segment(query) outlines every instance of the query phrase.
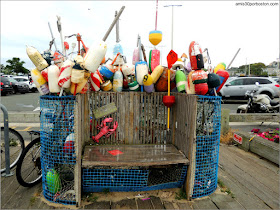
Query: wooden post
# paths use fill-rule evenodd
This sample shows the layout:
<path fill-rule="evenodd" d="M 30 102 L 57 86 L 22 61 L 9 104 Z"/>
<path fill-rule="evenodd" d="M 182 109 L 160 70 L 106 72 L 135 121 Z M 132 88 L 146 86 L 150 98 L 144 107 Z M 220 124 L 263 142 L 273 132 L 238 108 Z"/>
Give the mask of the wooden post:
<path fill-rule="evenodd" d="M 221 133 L 222 135 L 226 134 L 229 130 L 230 126 L 229 128 L 229 116 L 230 110 L 228 109 L 221 109 Z"/>
<path fill-rule="evenodd" d="M 81 129 L 82 128 L 81 123 L 81 118 L 77 116 L 81 116 L 82 111 L 81 102 L 81 95 L 77 95 L 76 97 L 75 108 L 74 116 L 75 116 L 74 120 L 74 124 L 75 146 L 76 158 L 76 162 L 74 170 L 74 187 L 76 198 L 76 205 L 79 206 L 80 206 L 81 202 L 81 158 L 80 149 L 82 142 L 81 143 L 82 138 L 82 134 Z"/>
<path fill-rule="evenodd" d="M 74 117 L 75 121 L 74 124 L 75 142 L 76 162 L 74 170 L 74 188 L 76 196 L 76 205 L 79 206 L 81 205 L 82 183 L 82 172 L 81 174 L 82 166 L 82 151 L 86 141 L 88 141 L 89 137 L 89 109 L 88 94 L 85 94 L 81 95 L 77 95 L 76 98 Z"/>
<path fill-rule="evenodd" d="M 187 199 L 190 200 L 193 192 L 194 180 L 195 176 L 196 150 L 196 125 L 197 107 L 197 103 L 198 97 L 193 95 L 189 95 L 188 98 L 188 103 L 186 104 L 187 114 L 189 119 L 186 126 L 187 126 L 187 130 L 188 146 L 188 151 L 187 158 L 189 159 L 190 163 L 188 167 L 186 180 L 185 183 L 184 187 L 186 190 Z"/>

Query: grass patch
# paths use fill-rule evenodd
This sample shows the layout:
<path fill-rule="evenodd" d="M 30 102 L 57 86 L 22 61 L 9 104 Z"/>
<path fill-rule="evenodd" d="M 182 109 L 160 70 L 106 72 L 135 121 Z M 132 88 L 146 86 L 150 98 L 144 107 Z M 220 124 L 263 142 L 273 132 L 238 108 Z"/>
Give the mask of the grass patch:
<path fill-rule="evenodd" d="M 221 134 L 220 138 L 220 142 L 224 144 L 231 145 L 233 144 L 233 135 L 235 131 L 237 131 L 236 129 L 232 129 L 230 128 L 228 132 L 225 134 Z"/>
<path fill-rule="evenodd" d="M 187 197 L 186 192 L 182 189 L 184 188 L 180 188 L 179 194 L 177 191 L 176 194 L 175 199 L 178 200 L 187 199 Z"/>
<path fill-rule="evenodd" d="M 235 196 L 231 191 L 230 189 L 226 187 L 224 183 L 218 178 L 218 184 L 221 189 L 221 192 L 224 192 L 231 196 L 233 198 L 235 198 Z"/>
<path fill-rule="evenodd" d="M 36 197 L 34 196 L 33 195 L 30 199 L 30 204 L 29 202 L 30 206 L 33 206 L 36 200 Z"/>
<path fill-rule="evenodd" d="M 96 202 L 98 198 L 98 196 L 96 196 L 92 193 L 85 193 L 84 195 L 83 193 L 82 199 L 86 201 L 87 202 Z"/>
<path fill-rule="evenodd" d="M 108 194 L 110 191 L 110 189 L 108 188 L 104 188 L 102 192 L 105 194 Z"/>

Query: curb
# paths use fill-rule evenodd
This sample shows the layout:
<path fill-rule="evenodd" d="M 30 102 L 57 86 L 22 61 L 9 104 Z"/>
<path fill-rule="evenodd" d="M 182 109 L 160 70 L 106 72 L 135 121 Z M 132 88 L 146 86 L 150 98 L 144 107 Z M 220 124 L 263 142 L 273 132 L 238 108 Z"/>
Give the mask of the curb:
<path fill-rule="evenodd" d="M 229 114 L 229 122 L 279 122 L 280 120 L 280 114 L 276 113 L 265 113 L 247 114 L 231 114 L 233 113 Z"/>
<path fill-rule="evenodd" d="M 8 119 L 9 123 L 40 123 L 39 112 L 30 112 L 32 113 L 24 112 L 8 112 Z M 1 119 L 3 119 L 3 113 L 0 114 Z"/>
<path fill-rule="evenodd" d="M 249 151 L 267 159 L 268 160 L 279 165 L 279 150 L 280 148 L 278 143 L 272 142 L 255 135 L 251 133 L 242 131 L 234 132 L 236 134 L 240 137 L 241 137 L 242 142 L 240 143 L 236 141 L 234 141 L 237 145 L 237 146 L 246 151 Z"/>

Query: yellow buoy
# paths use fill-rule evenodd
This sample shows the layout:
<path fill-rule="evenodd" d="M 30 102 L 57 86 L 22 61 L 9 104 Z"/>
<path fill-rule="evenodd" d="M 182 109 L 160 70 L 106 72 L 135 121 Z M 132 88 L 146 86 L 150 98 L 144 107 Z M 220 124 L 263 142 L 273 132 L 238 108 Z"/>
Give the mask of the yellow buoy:
<path fill-rule="evenodd" d="M 219 69 L 224 70 L 225 70 L 226 67 L 224 63 L 220 63 L 215 67 L 214 72 L 215 74 Z"/>
<path fill-rule="evenodd" d="M 149 41 L 155 46 L 159 44 L 162 40 L 162 32 L 157 30 L 153 30 L 155 31 L 151 31 L 149 34 Z"/>

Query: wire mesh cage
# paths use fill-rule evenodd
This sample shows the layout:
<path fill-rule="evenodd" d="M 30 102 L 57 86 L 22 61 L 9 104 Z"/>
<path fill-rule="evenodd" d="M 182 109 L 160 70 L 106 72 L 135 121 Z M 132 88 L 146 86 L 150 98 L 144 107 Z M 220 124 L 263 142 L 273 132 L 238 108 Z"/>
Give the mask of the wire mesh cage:
<path fill-rule="evenodd" d="M 40 125 L 41 145 L 41 157 L 42 173 L 43 193 L 46 199 L 52 202 L 61 203 L 67 205 L 76 203 L 74 188 L 74 168 L 76 161 L 76 155 L 74 145 L 75 140 L 74 133 L 74 114 L 75 96 L 64 96 L 60 97 L 56 96 L 40 96 L 40 106 L 41 112 L 40 117 L 41 127 Z"/>
<path fill-rule="evenodd" d="M 113 191 L 117 192 L 124 191 L 140 191 L 157 190 L 161 189 L 181 187 L 185 179 L 187 171 L 187 165 L 176 165 L 160 168 L 137 168 L 135 167 L 131 169 L 109 169 L 101 168 L 87 169 L 83 169 L 82 179 L 83 187 L 83 192 L 101 192 L 105 190 Z"/>
<path fill-rule="evenodd" d="M 221 97 L 207 96 L 199 96 L 197 107 L 197 113 L 196 136 L 196 154 L 195 173 L 194 186 L 193 191 L 192 198 L 196 198 L 208 195 L 212 193 L 216 190 L 217 186 L 218 165 L 219 151 L 220 136 L 221 106 Z"/>

